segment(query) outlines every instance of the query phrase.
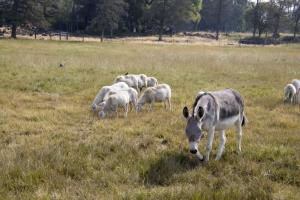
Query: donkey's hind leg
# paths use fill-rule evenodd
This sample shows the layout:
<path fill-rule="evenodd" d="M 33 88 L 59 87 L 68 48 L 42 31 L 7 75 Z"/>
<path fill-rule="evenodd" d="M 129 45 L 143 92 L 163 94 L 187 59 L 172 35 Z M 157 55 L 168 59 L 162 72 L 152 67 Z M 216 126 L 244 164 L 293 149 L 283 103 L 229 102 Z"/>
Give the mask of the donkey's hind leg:
<path fill-rule="evenodd" d="M 238 123 L 236 127 L 236 139 L 237 145 L 236 143 L 237 153 L 241 153 L 241 149 L 242 133 L 242 127 L 241 123 Z"/>

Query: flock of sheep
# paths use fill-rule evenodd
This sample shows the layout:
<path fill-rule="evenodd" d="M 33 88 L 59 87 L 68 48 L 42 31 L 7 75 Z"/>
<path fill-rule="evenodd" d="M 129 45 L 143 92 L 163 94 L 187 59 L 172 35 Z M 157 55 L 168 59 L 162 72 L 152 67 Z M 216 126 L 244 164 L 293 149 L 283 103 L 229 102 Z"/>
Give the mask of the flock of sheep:
<path fill-rule="evenodd" d="M 122 107 L 124 110 L 124 116 L 126 117 L 129 110 L 129 105 L 137 112 L 141 111 L 145 104 L 149 104 L 149 109 L 152 110 L 155 102 L 164 102 L 166 108 L 166 102 L 171 110 L 171 89 L 169 85 L 165 84 L 158 84 L 156 77 L 148 77 L 144 74 L 134 75 L 136 74 L 125 74 L 117 77 L 112 85 L 102 87 L 99 91 L 94 100 L 91 107 L 94 112 L 97 113 L 100 119 L 115 114 L 118 116 L 118 107 Z M 140 96 L 138 99 L 139 93 L 141 93 L 143 88 L 146 88 L 144 92 Z"/>
<path fill-rule="evenodd" d="M 287 84 L 285 88 L 284 89 L 284 102 L 286 103 L 295 104 L 299 104 L 300 107 L 300 80 L 294 79 L 293 79 L 291 83 Z"/>

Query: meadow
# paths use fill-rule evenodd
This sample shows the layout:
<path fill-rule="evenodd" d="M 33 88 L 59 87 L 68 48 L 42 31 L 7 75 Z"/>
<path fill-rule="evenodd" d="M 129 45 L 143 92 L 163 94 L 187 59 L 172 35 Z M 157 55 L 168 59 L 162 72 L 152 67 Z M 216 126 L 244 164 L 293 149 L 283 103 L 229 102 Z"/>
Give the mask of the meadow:
<path fill-rule="evenodd" d="M 283 87 L 294 78 L 300 79 L 300 45 L 259 47 L 251 46 L 240 46 L 175 45 L 139 44 L 116 42 L 92 43 L 2 39 L 0 46 L 0 199 L 173 199 L 192 199 L 196 200 L 227 199 L 300 199 L 300 111 L 298 106 L 283 105 Z M 215 136 L 211 160 L 206 164 L 200 162 L 188 152 L 188 142 L 184 133 L 185 121 L 182 117 L 182 108 L 186 105 L 191 107 L 196 94 L 200 90 L 208 91 L 232 87 L 239 91 L 245 99 L 247 117 L 249 121 L 244 130 L 241 156 L 235 152 L 235 130 L 227 131 L 227 142 L 224 154 L 220 161 L 214 161 L 219 137 Z M 141 73 L 157 77 L 160 83 L 168 83 L 172 88 L 172 111 L 165 111 L 163 105 L 156 105 L 153 112 L 129 113 L 128 118 L 96 120 L 92 121 L 90 105 L 100 86 L 111 84 L 116 76 L 127 72 L 132 73 Z M 200 149 L 204 153 L 206 142 L 206 137 L 200 142 Z M 63 68 L 58 67 L 60 63 L 64 64 Z"/>

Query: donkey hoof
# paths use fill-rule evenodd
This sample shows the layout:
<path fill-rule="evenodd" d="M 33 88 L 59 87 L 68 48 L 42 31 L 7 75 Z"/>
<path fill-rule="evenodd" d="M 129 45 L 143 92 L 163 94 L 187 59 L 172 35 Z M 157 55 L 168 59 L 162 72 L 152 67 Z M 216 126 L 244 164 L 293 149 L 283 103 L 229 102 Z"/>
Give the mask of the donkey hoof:
<path fill-rule="evenodd" d="M 204 160 L 205 162 L 205 156 L 202 156 L 202 158 L 198 157 L 199 161 L 203 162 Z"/>

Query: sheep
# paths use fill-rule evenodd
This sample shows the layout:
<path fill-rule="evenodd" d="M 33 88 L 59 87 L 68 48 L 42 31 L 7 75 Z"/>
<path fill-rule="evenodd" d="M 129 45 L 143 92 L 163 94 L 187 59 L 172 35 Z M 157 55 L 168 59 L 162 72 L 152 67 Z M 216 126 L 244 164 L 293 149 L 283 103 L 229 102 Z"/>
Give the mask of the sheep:
<path fill-rule="evenodd" d="M 101 109 L 98 114 L 99 118 L 101 119 L 114 112 L 117 114 L 117 118 L 118 116 L 118 107 L 123 107 L 125 112 L 123 117 L 127 117 L 128 110 L 130 101 L 130 95 L 128 91 L 124 91 L 124 90 L 122 91 L 118 91 L 108 96 L 105 102 L 103 107 Z"/>
<path fill-rule="evenodd" d="M 295 86 L 293 84 L 289 84 L 285 86 L 284 91 L 284 102 L 286 103 L 290 103 L 290 104 L 294 102 L 295 102 L 296 90 Z"/>
<path fill-rule="evenodd" d="M 151 111 L 153 108 L 154 102 L 164 102 L 165 107 L 166 109 L 166 102 L 168 102 L 169 109 L 171 110 L 171 89 L 169 85 L 165 84 L 161 84 L 154 87 L 151 87 L 147 88 L 139 99 L 137 109 L 139 113 L 142 109 L 142 106 L 147 103 L 151 105 L 149 107 Z"/>
<path fill-rule="evenodd" d="M 292 84 L 295 86 L 296 91 L 298 91 L 300 88 L 300 80 L 294 79 L 293 79 L 291 83 Z"/>
<path fill-rule="evenodd" d="M 121 82 L 125 82 L 128 86 L 133 88 L 137 90 L 138 91 L 139 91 L 139 87 L 138 78 L 134 76 L 130 75 L 122 75 L 118 76 L 115 80 L 115 83 Z"/>
<path fill-rule="evenodd" d="M 92 104 L 91 107 L 94 112 L 96 112 L 99 107 L 99 105 L 103 102 L 105 97 L 109 92 L 113 91 L 117 91 L 125 89 L 129 89 L 129 87 L 126 83 L 122 82 L 118 82 L 110 86 L 105 86 L 101 88 L 94 99 Z"/>
<path fill-rule="evenodd" d="M 122 92 L 128 92 L 128 93 L 130 97 L 129 103 L 130 103 L 135 110 L 136 111 L 137 111 L 137 107 L 138 93 L 134 88 L 130 88 L 126 89 L 117 91 L 111 91 L 105 96 L 104 100 L 100 105 L 100 107 L 103 107 L 106 103 L 106 102 L 110 95 L 115 94 L 121 91 Z"/>
<path fill-rule="evenodd" d="M 140 74 L 138 75 L 134 75 L 138 80 L 138 86 L 140 90 L 140 93 L 144 87 L 147 88 L 147 76 L 144 74 Z"/>
<path fill-rule="evenodd" d="M 126 78 L 124 79 L 135 79 L 137 80 L 139 92 L 141 92 L 144 87 L 147 88 L 147 76 L 144 74 L 137 74 L 139 75 L 134 74 L 130 74 L 126 73 L 124 77 Z"/>
<path fill-rule="evenodd" d="M 156 78 L 154 77 L 147 77 L 147 86 L 150 87 L 154 87 L 158 85 L 158 82 Z"/>
<path fill-rule="evenodd" d="M 299 107 L 300 105 L 300 88 L 299 88 L 295 95 L 297 97 L 295 98 L 296 102 L 294 103 L 298 103 Z"/>

